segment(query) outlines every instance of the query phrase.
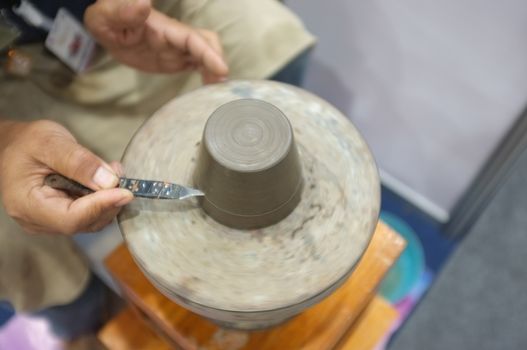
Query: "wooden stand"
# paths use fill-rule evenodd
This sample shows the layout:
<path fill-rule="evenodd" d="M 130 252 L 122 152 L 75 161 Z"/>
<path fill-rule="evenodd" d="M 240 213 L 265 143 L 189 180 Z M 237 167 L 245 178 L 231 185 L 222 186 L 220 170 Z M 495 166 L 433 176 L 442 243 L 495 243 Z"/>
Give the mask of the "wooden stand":
<path fill-rule="evenodd" d="M 99 338 L 110 350 L 139 349 L 167 349 L 174 348 L 208 350 L 269 349 L 311 349 L 315 350 L 332 349 L 368 349 L 376 345 L 397 317 L 396 311 L 380 297 L 375 295 L 375 290 L 385 274 L 403 250 L 406 243 L 400 236 L 380 221 L 369 247 L 349 280 L 329 297 L 282 325 L 263 331 L 238 331 L 224 329 L 174 303 L 154 288 L 138 268 L 124 245 L 116 249 L 106 260 L 107 267 L 121 288 L 124 296 L 131 304 L 100 331 Z"/>

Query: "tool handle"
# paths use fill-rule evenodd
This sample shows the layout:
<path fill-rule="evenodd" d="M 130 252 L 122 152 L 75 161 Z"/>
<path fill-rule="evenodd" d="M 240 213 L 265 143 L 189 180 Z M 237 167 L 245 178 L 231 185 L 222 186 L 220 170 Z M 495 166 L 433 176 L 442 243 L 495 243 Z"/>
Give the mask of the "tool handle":
<path fill-rule="evenodd" d="M 65 192 L 69 195 L 76 198 L 84 196 L 93 193 L 94 191 L 90 189 L 75 181 L 65 177 L 59 174 L 48 174 L 44 180 L 44 184 L 58 190 L 61 190 Z"/>

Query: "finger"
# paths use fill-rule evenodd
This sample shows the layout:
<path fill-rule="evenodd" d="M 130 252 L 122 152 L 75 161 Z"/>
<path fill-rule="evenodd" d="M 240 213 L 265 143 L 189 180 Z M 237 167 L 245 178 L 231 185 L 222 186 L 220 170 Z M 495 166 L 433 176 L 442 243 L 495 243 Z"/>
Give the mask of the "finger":
<path fill-rule="evenodd" d="M 130 202 L 133 198 L 133 194 L 128 190 L 116 188 L 117 189 L 101 190 L 75 200 L 61 198 L 57 198 L 47 201 L 46 206 L 40 206 L 39 213 L 42 218 L 41 225 L 45 227 L 56 227 L 57 232 L 65 234 L 71 234 L 88 230 L 99 222 L 105 222 L 116 216 L 121 207 Z"/>
<path fill-rule="evenodd" d="M 158 52 L 157 59 L 157 64 L 160 70 L 160 71 L 168 73 L 176 73 L 186 69 L 193 61 L 192 57 L 189 54 L 183 53 L 176 49 L 172 48 L 168 48 Z"/>
<path fill-rule="evenodd" d="M 207 30 L 201 29 L 197 29 L 198 32 L 208 43 L 219 55 L 223 57 L 223 49 L 221 43 L 217 34 L 213 32 Z M 203 83 L 206 84 L 210 84 L 220 82 L 226 80 L 226 75 L 218 75 L 214 73 L 207 69 L 202 69 L 201 71 Z"/>
<path fill-rule="evenodd" d="M 218 35 L 214 32 L 208 30 L 202 29 L 197 29 L 197 31 L 218 54 L 223 57 L 223 49 Z"/>
<path fill-rule="evenodd" d="M 137 28 L 129 28 L 116 31 L 116 35 L 114 36 L 116 43 L 126 47 L 133 46 L 139 44 L 143 38 L 143 34 L 145 31 L 145 27 L 141 26 Z"/>
<path fill-rule="evenodd" d="M 55 171 L 94 190 L 106 189 L 115 187 L 118 182 L 118 178 L 113 169 L 101 159 L 73 139 L 64 137 L 60 134 L 55 137 L 49 137 L 46 141 L 46 149 L 42 152 L 38 153 L 39 160 Z"/>
<path fill-rule="evenodd" d="M 45 185 L 40 188 L 41 193 L 44 198 L 55 198 L 57 197 L 62 198 L 71 199 L 70 195 L 66 192 L 62 190 L 56 189 L 46 185 Z"/>
<path fill-rule="evenodd" d="M 126 45 L 132 45 L 136 43 L 141 39 L 143 32 L 143 26 L 151 11 L 151 5 L 150 0 L 99 0 L 85 10 L 84 21 L 86 26 L 102 44 L 111 44 L 117 41 L 121 44 Z"/>
<path fill-rule="evenodd" d="M 213 74 L 220 76 L 226 76 L 228 73 L 228 67 L 220 53 L 219 53 L 200 35 L 196 32 L 192 31 L 187 41 L 186 40 L 187 49 L 193 57 L 197 58 L 199 63 L 208 71 Z"/>
<path fill-rule="evenodd" d="M 114 171 L 117 176 L 120 177 L 124 176 L 124 170 L 121 163 L 118 161 L 111 161 L 109 165 Z"/>
<path fill-rule="evenodd" d="M 183 25 L 177 26 L 173 25 L 166 27 L 164 32 L 167 42 L 176 49 L 189 52 L 196 63 L 210 71 L 214 74 L 224 76 L 228 74 L 228 68 L 220 54 L 213 49 L 202 36 L 192 29 Z"/>
<path fill-rule="evenodd" d="M 181 51 L 172 47 L 167 47 L 169 48 L 165 48 L 156 53 L 158 54 L 160 60 L 163 61 L 177 62 L 182 64 L 187 62 L 191 62 L 194 60 L 190 54 Z"/>
<path fill-rule="evenodd" d="M 160 51 L 166 48 L 168 43 L 164 35 L 163 31 L 158 28 L 151 28 L 145 32 L 149 48 L 155 52 Z"/>
<path fill-rule="evenodd" d="M 202 80 L 205 85 L 210 84 L 226 81 L 228 79 L 224 76 L 219 76 L 210 72 L 210 71 L 203 69 L 201 69 Z"/>
<path fill-rule="evenodd" d="M 123 0 L 119 1 L 111 0 L 108 2 L 119 9 L 117 10 L 118 16 L 114 17 L 115 24 L 124 27 L 136 27 L 141 25 L 145 22 L 149 15 L 151 11 L 151 4 L 150 0 Z"/>
<path fill-rule="evenodd" d="M 111 27 L 115 29 L 133 28 L 142 25 L 148 17 L 151 11 L 151 5 L 150 0 L 99 0 L 94 4 L 87 8 L 84 19 L 87 24 L 92 24 L 94 20 L 96 24 L 104 24 L 105 27 Z"/>

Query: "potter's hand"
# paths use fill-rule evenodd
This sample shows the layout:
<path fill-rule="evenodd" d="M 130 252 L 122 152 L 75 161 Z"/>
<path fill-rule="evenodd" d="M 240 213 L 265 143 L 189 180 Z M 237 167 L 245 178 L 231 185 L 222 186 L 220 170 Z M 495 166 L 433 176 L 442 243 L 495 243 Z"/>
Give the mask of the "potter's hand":
<path fill-rule="evenodd" d="M 49 121 L 38 121 L 30 123 L 20 123 L 0 120 L 0 188 L 2 199 L 6 212 L 12 217 L 29 233 L 51 233 L 72 234 L 77 232 L 98 231 L 111 222 L 122 206 L 131 201 L 133 197 L 132 193 L 124 189 L 114 188 L 118 181 L 116 173 L 121 170 L 118 162 L 111 167 L 85 148 L 81 146 L 67 130 L 59 124 Z M 65 193 L 44 185 L 44 178 L 51 173 L 59 173 L 97 191 L 92 194 L 76 199 L 68 197 Z"/>
<path fill-rule="evenodd" d="M 228 72 L 228 68 L 222 56 L 222 48 L 217 34 L 207 30 L 193 28 L 171 18 L 152 8 L 149 0 L 99 0 L 86 10 L 84 18 L 85 25 L 99 43 L 120 62 L 144 71 L 156 73 L 174 73 L 189 69 L 200 69 L 205 83 L 216 82 L 225 78 Z"/>

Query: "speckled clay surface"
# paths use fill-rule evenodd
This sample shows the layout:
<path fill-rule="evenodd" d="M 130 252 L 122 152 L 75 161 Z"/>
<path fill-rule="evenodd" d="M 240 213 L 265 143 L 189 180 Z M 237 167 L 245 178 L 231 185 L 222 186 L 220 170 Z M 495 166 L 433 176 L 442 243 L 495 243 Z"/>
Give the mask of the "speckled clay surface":
<path fill-rule="evenodd" d="M 201 315 L 241 328 L 265 326 L 292 316 L 325 296 L 345 280 L 367 247 L 377 222 L 380 203 L 380 186 L 376 166 L 367 145 L 352 124 L 334 108 L 319 98 L 298 88 L 274 82 L 260 81 L 234 81 L 205 87 L 175 99 L 154 114 L 135 135 L 124 154 L 123 161 L 126 175 L 130 177 L 158 179 L 190 185 L 204 125 L 212 112 L 225 103 L 242 98 L 254 98 L 266 101 L 278 107 L 288 118 L 293 128 L 305 181 L 300 202 L 290 215 L 275 225 L 255 230 L 236 230 L 222 225 L 207 216 L 195 201 L 166 201 L 136 200 L 125 208 L 119 216 L 120 227 L 132 254 L 149 279 L 166 295 Z"/>

